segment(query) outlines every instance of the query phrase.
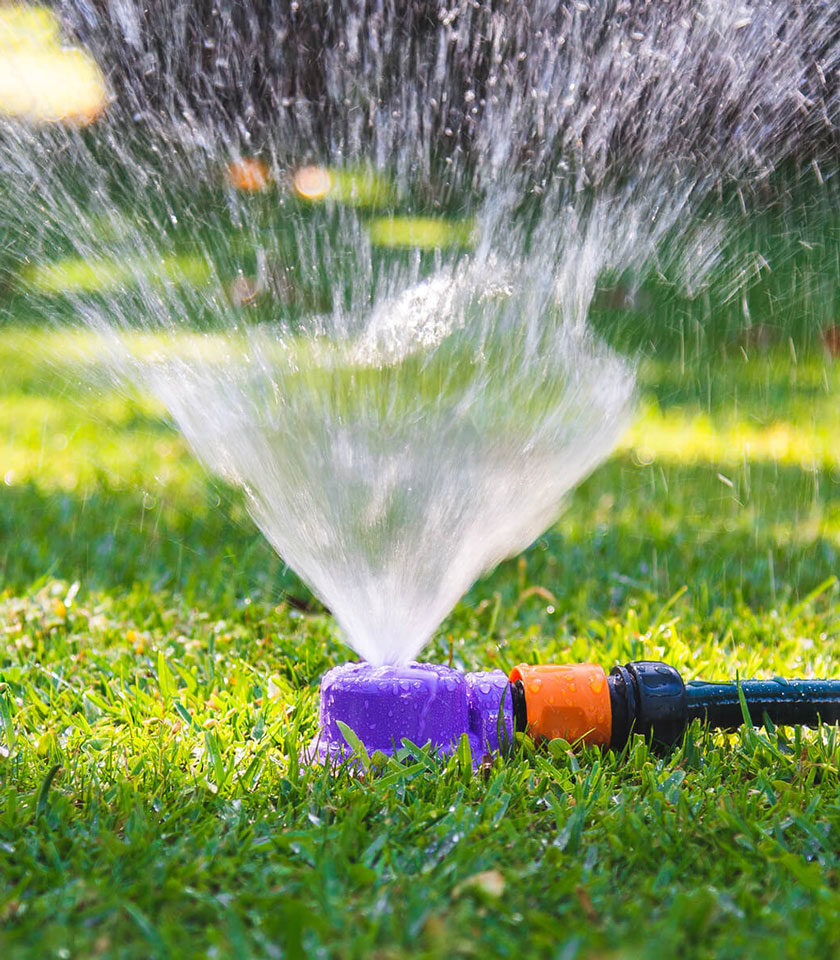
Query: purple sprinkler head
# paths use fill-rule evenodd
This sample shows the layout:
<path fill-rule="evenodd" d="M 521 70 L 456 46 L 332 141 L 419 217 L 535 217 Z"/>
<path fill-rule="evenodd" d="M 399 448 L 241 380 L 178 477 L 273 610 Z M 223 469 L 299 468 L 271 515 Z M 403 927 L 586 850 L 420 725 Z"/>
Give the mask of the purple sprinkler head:
<path fill-rule="evenodd" d="M 391 754 L 401 747 L 403 738 L 418 746 L 429 744 L 443 754 L 451 754 L 457 747 L 463 733 L 468 735 L 473 761 L 476 765 L 486 753 L 495 751 L 513 735 L 513 714 L 508 677 L 500 670 L 465 674 L 442 665 L 414 663 L 403 666 L 375 666 L 363 662 L 345 664 L 332 669 L 323 677 L 320 690 L 319 735 L 313 745 L 313 754 L 321 762 L 347 757 L 352 752 L 338 725 L 342 721 L 357 735 L 369 753 L 380 751 Z"/>

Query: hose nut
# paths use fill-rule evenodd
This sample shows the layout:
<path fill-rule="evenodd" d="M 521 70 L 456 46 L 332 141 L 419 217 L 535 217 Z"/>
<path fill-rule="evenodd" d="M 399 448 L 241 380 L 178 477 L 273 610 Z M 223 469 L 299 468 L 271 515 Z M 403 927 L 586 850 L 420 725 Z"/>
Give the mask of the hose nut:
<path fill-rule="evenodd" d="M 527 727 L 529 734 L 538 740 L 562 738 L 570 742 L 581 741 L 587 744 L 609 745 L 611 737 L 611 712 L 610 693 L 605 672 L 599 665 L 583 663 L 556 665 L 518 665 L 510 672 L 509 679 L 514 684 L 521 680 L 527 712 Z"/>

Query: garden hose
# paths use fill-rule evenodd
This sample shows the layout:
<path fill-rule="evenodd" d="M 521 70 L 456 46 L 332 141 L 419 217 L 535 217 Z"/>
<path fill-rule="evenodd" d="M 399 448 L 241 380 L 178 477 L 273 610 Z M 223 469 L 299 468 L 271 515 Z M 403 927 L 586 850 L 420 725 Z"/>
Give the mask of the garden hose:
<path fill-rule="evenodd" d="M 608 674 L 596 664 L 518 665 L 506 676 L 501 670 L 465 673 L 441 665 L 413 663 L 406 666 L 376 666 L 366 663 L 349 663 L 332 669 L 322 678 L 318 735 L 310 754 L 322 762 L 358 751 L 393 753 L 429 744 L 446 755 L 457 750 L 466 736 L 474 762 L 512 742 L 515 733 L 527 734 L 536 741 L 559 739 L 621 750 L 634 732 L 663 747 L 678 744 L 689 724 L 696 719 L 714 728 L 735 729 L 745 721 L 744 706 L 754 724 L 805 725 L 840 722 L 840 680 L 748 680 L 737 682 L 684 682 L 678 671 L 666 663 L 642 660 L 616 666 Z"/>
<path fill-rule="evenodd" d="M 515 729 L 539 739 L 562 738 L 621 749 L 634 731 L 659 744 L 669 746 L 678 742 L 694 718 L 716 728 L 733 729 L 745 722 L 741 694 L 752 722 L 762 724 L 766 716 L 774 725 L 812 725 L 840 722 L 840 680 L 755 680 L 715 683 L 696 681 L 684 683 L 678 671 L 663 662 L 637 661 L 613 668 L 608 677 L 600 666 L 589 664 L 518 666 L 510 673 Z"/>

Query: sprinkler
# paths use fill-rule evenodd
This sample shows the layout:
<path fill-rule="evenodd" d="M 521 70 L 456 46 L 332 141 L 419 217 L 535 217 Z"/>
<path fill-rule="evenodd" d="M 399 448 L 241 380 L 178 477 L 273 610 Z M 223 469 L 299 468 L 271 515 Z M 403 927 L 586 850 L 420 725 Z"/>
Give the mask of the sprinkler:
<path fill-rule="evenodd" d="M 744 722 L 741 695 L 752 721 L 760 725 L 767 717 L 774 725 L 811 725 L 840 722 L 840 680 L 749 680 L 737 682 L 684 682 L 676 668 L 658 661 L 636 661 L 614 667 L 608 675 L 596 664 L 518 665 L 507 676 L 500 670 L 465 674 L 441 665 L 413 663 L 402 667 L 351 663 L 332 669 L 322 678 L 318 737 L 313 752 L 322 763 L 351 753 L 339 723 L 351 728 L 369 752 L 393 753 L 405 739 L 418 746 L 429 744 L 445 755 L 454 752 L 463 734 L 467 734 L 475 763 L 512 740 L 514 732 L 526 733 L 538 741 L 558 738 L 615 749 L 624 747 L 632 733 L 641 734 L 659 746 L 676 745 L 692 720 L 698 719 L 715 728 L 734 729 Z"/>
<path fill-rule="evenodd" d="M 455 750 L 463 732 L 468 735 L 473 758 L 499 750 L 512 736 L 514 725 L 512 684 L 502 670 L 465 674 L 442 665 L 413 663 L 406 666 L 373 666 L 367 663 L 349 663 L 330 670 L 322 679 L 319 718 L 320 733 L 313 747 L 320 762 L 349 753 L 347 743 L 338 724 L 342 722 L 352 729 L 370 752 L 380 750 L 391 754 L 406 739 L 419 746 L 429 743 L 447 754 Z"/>

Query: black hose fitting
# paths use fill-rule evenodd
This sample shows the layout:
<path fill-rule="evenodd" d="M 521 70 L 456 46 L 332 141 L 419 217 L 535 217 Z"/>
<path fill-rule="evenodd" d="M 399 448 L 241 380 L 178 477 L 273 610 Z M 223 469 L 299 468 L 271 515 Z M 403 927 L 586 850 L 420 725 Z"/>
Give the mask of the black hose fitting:
<path fill-rule="evenodd" d="M 662 746 L 671 746 L 679 742 L 689 724 L 696 719 L 713 727 L 732 730 L 744 724 L 744 716 L 739 687 L 752 723 L 760 725 L 768 719 L 776 726 L 793 725 L 815 726 L 819 723 L 840 723 L 840 680 L 751 680 L 716 683 L 694 681 L 684 684 L 678 672 L 668 664 L 652 661 L 637 661 L 613 668 L 608 678 L 612 713 L 611 748 L 621 749 L 634 731 Z"/>
<path fill-rule="evenodd" d="M 612 731 L 610 745 L 614 750 L 622 748 L 634 731 L 662 746 L 672 746 L 681 739 L 688 723 L 686 688 L 678 671 L 665 663 L 653 661 L 637 661 L 613 668 L 608 678 L 612 711 Z"/>
<path fill-rule="evenodd" d="M 523 681 L 520 679 L 511 683 L 510 688 L 513 718 L 513 726 L 515 732 L 526 733 L 528 728 L 527 705 Z"/>

